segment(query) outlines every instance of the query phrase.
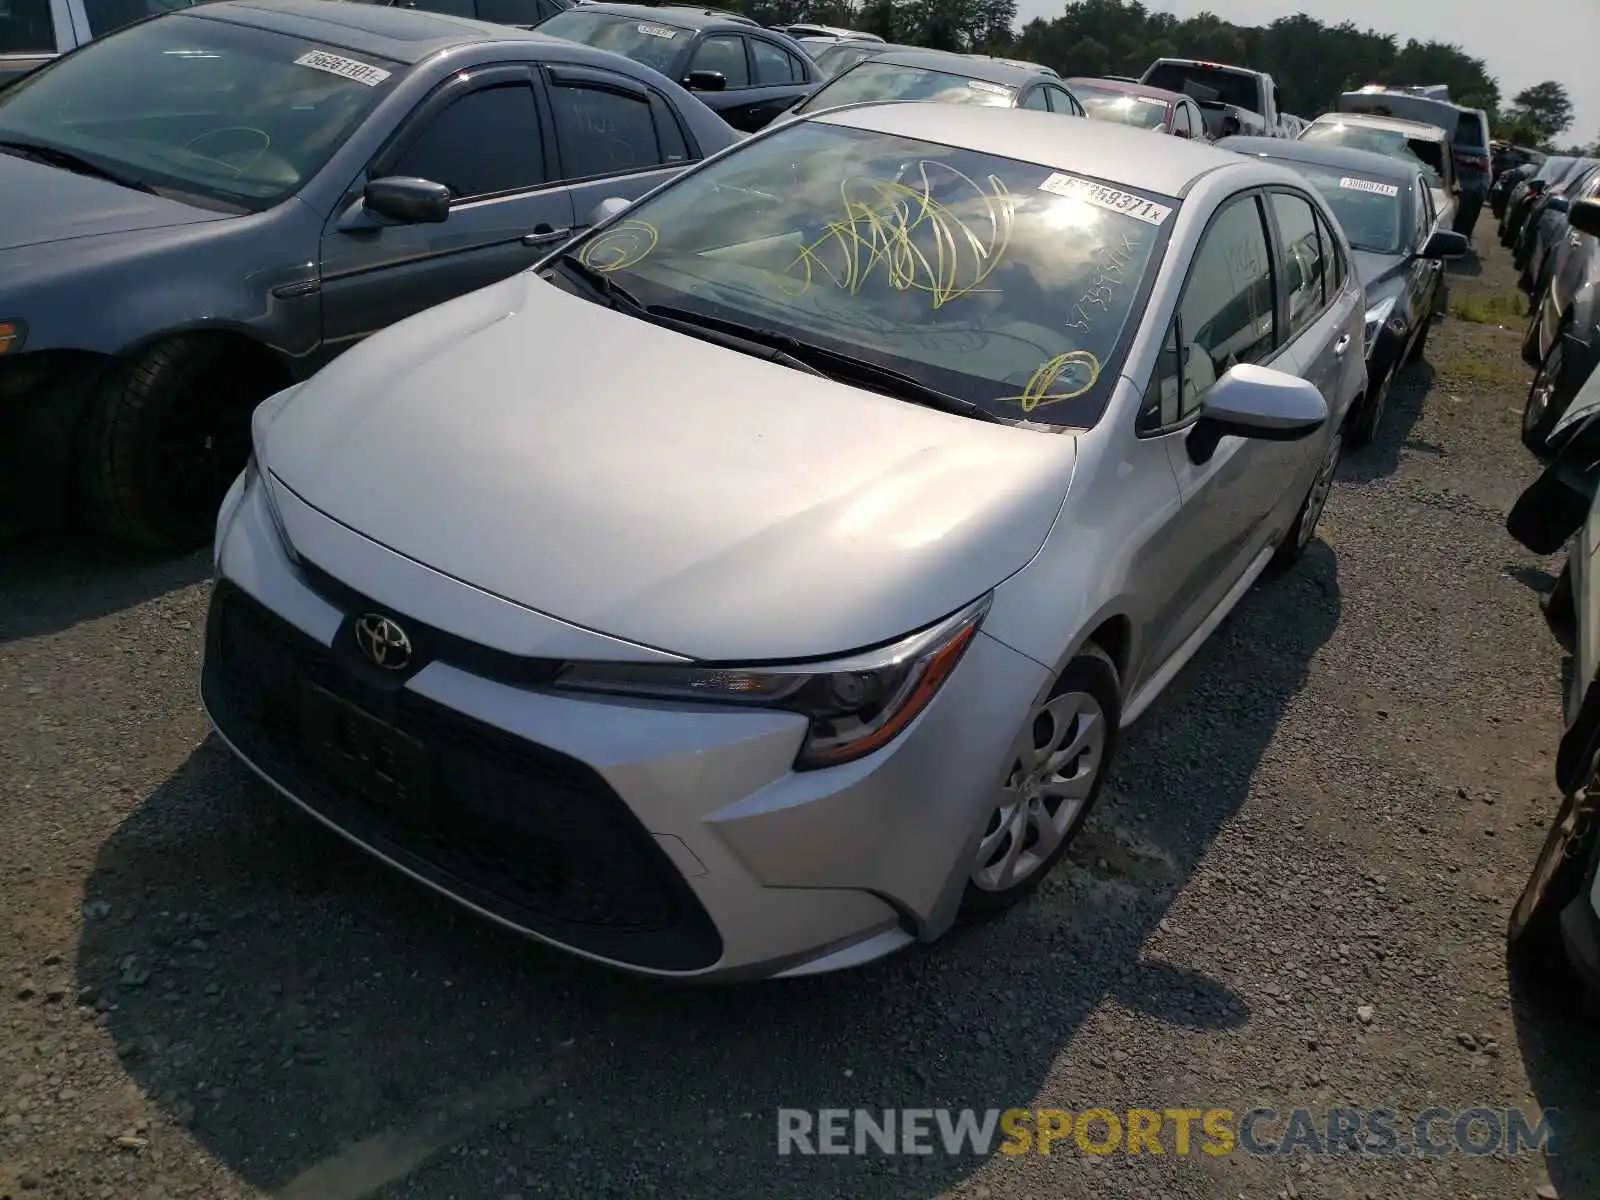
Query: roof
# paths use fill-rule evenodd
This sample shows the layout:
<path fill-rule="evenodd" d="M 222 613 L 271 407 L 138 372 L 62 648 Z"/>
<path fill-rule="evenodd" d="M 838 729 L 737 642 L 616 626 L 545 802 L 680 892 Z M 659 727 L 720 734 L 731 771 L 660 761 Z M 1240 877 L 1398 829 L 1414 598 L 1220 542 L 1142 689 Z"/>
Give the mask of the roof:
<path fill-rule="evenodd" d="M 261 28 L 410 65 L 453 47 L 493 41 L 527 42 L 535 38 L 527 30 L 414 9 L 349 2 L 345 0 L 219 0 L 172 14 L 189 18 L 214 20 Z"/>
<path fill-rule="evenodd" d="M 673 7 L 599 1 L 582 5 L 582 12 L 608 14 L 630 17 L 660 25 L 697 30 L 709 28 L 734 28 L 747 29 L 756 23 L 745 17 L 692 7 Z"/>
<path fill-rule="evenodd" d="M 1038 65 L 937 50 L 912 49 L 892 51 L 874 56 L 867 61 L 878 64 L 887 64 L 943 71 L 980 81 L 1012 87 L 1019 87 L 1040 77 L 1059 78 L 1053 69 Z"/>
<path fill-rule="evenodd" d="M 1249 160 L 1198 141 L 1152 136 L 1148 130 L 1106 122 L 1068 118 L 1052 113 L 1007 107 L 954 105 L 931 102 L 888 102 L 848 106 L 825 112 L 809 119 L 922 140 L 1038 164 L 1180 198 L 1199 177 L 1217 169 L 1246 166 Z"/>
<path fill-rule="evenodd" d="M 1116 92 L 1137 97 L 1161 101 L 1169 105 L 1185 97 L 1180 93 L 1136 82 L 1130 82 L 1107 77 L 1071 77 L 1064 81 L 1071 88 L 1082 87 Z"/>
<path fill-rule="evenodd" d="M 1448 135 L 1443 128 L 1425 123 L 1363 113 L 1341 113 L 1325 113 L 1310 124 L 1314 127 L 1341 124 L 1389 131 L 1428 141 L 1443 141 Z"/>
<path fill-rule="evenodd" d="M 1218 140 L 1217 147 L 1238 153 L 1287 162 L 1296 162 L 1370 175 L 1405 186 L 1410 183 L 1414 175 L 1401 160 L 1380 153 L 1324 143 L 1281 138 L 1236 136 Z"/>

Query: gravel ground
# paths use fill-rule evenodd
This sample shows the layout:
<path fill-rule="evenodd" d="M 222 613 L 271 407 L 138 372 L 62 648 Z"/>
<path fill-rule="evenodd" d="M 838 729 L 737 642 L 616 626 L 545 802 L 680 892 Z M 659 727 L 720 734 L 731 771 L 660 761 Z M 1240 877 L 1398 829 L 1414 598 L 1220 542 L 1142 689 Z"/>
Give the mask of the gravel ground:
<path fill-rule="evenodd" d="M 208 738 L 196 697 L 207 562 L 130 563 L 86 542 L 21 548 L 0 561 L 0 1197 L 282 1197 L 297 1200 L 641 1196 L 1590 1197 L 1600 1195 L 1596 1032 L 1534 1013 L 1507 992 L 1501 931 L 1557 802 L 1551 780 L 1562 662 L 1534 603 L 1554 564 L 1531 559 L 1503 534 L 1502 516 L 1535 469 L 1515 438 L 1528 373 L 1516 357 L 1518 331 L 1448 319 L 1396 393 L 1378 446 L 1347 461 L 1317 544 L 1297 573 L 1257 588 L 1132 734 L 1084 841 L 1035 901 L 994 922 L 849 975 L 734 990 L 678 989 L 621 979 L 483 926 L 292 816 Z M 1563 1154 L 1434 1159 L 1091 1156 L 777 1157 L 774 1112 L 779 1106 L 1178 1107 L 1560 1106 Z M 1511 291 L 1509 263 L 1499 248 L 1453 277 L 1456 298 Z"/>

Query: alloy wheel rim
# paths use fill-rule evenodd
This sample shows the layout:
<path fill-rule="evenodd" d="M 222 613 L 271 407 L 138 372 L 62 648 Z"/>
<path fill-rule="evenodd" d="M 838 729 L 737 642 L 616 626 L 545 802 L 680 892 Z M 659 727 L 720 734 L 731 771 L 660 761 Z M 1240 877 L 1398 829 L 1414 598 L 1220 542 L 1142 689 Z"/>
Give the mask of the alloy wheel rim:
<path fill-rule="evenodd" d="M 1552 404 L 1556 380 L 1560 374 L 1562 351 L 1558 342 L 1543 362 L 1533 384 L 1529 400 L 1524 412 L 1524 430 L 1530 432 L 1536 428 Z"/>
<path fill-rule="evenodd" d="M 1298 540 L 1301 549 L 1310 543 L 1331 490 L 1342 446 L 1343 434 L 1336 432 L 1308 496 L 1305 517 L 1301 523 Z"/>
<path fill-rule="evenodd" d="M 997 800 L 975 856 L 971 880 L 980 890 L 1003 893 L 1027 881 L 1046 865 L 1085 809 L 1104 761 L 1107 721 L 1099 701 L 1085 691 L 1070 691 L 1054 696 L 1036 709 L 1020 736 L 1011 766 L 999 786 Z"/>

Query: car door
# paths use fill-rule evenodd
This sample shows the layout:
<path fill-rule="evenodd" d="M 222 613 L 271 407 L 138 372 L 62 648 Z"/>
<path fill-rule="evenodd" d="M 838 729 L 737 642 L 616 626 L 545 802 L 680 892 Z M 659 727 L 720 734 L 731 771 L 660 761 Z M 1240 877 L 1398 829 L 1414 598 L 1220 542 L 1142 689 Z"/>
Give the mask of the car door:
<path fill-rule="evenodd" d="M 516 63 L 460 72 L 423 102 L 367 170 L 325 228 L 321 248 L 324 342 L 330 354 L 387 325 L 454 297 L 498 281 L 530 265 L 568 236 L 575 217 L 570 190 L 551 182 L 548 161 L 549 121 L 540 109 L 530 65 Z M 448 220 L 438 224 L 396 225 L 366 211 L 360 193 L 366 180 L 385 176 L 412 176 L 444 184 L 453 192 Z"/>
<path fill-rule="evenodd" d="M 1338 243 L 1317 204 L 1303 191 L 1275 187 L 1267 193 L 1268 209 L 1273 218 L 1276 257 L 1286 313 L 1287 345 L 1294 354 L 1300 375 L 1317 386 L 1336 422 L 1360 386 L 1351 367 L 1364 361 L 1362 326 L 1364 307 L 1330 275 L 1328 264 L 1339 252 Z M 1284 516 L 1280 509 L 1300 504 L 1297 485 L 1325 444 L 1320 439 L 1310 438 L 1284 443 L 1262 442 L 1251 447 L 1264 495 L 1275 497 L 1273 516 Z"/>
<path fill-rule="evenodd" d="M 1152 662 L 1162 662 L 1184 642 L 1225 597 L 1262 548 L 1269 533 L 1265 523 L 1279 500 L 1272 483 L 1284 474 L 1272 461 L 1289 445 L 1224 435 L 1210 450 L 1192 434 L 1206 396 L 1217 379 L 1238 363 L 1260 363 L 1295 373 L 1298 366 L 1293 348 L 1280 344 L 1276 268 L 1261 193 L 1252 190 L 1229 198 L 1213 213 L 1191 259 L 1176 310 L 1146 389 L 1137 429 L 1139 437 L 1161 439 L 1184 503 L 1165 554 L 1170 566 L 1170 602 L 1153 619 Z"/>
<path fill-rule="evenodd" d="M 764 127 L 811 90 L 808 69 L 794 54 L 774 41 L 753 34 L 746 39 L 749 48 L 752 83 L 752 94 L 744 109 L 749 124 L 738 126 L 752 131 Z"/>
<path fill-rule="evenodd" d="M 574 236 L 588 228 L 595 207 L 608 197 L 634 200 L 686 168 L 699 152 L 691 146 L 669 103 L 641 82 L 620 74 L 586 66 L 550 64 L 543 70 L 556 144 L 551 176 L 570 187 Z"/>
<path fill-rule="evenodd" d="M 1406 268 L 1408 298 L 1420 323 L 1431 319 L 1442 298 L 1441 289 L 1444 273 L 1442 260 L 1421 258 L 1419 253 Z M 1413 179 L 1413 210 L 1415 214 L 1415 228 L 1411 236 L 1413 250 L 1420 252 L 1438 226 L 1439 216 L 1434 206 L 1433 196 L 1425 178 L 1419 175 Z"/>

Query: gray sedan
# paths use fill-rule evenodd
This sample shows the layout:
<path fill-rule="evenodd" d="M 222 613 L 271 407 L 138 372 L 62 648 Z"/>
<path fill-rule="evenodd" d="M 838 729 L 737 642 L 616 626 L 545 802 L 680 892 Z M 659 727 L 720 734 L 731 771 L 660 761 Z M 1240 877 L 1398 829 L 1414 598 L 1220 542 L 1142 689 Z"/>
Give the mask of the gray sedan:
<path fill-rule="evenodd" d="M 621 212 L 540 267 L 391 328 L 256 411 L 254 460 L 220 512 L 202 695 L 226 743 L 285 795 L 367 850 L 495 920 L 593 959 L 645 974 L 728 978 L 811 973 L 856 964 L 1023 899 L 1061 858 L 1098 794 L 1119 739 L 1266 569 L 1294 564 L 1311 542 L 1364 374 L 1362 289 L 1334 214 L 1291 168 L 1114 125 L 1006 109 L 892 102 L 836 110 L 766 130 Z"/>
<path fill-rule="evenodd" d="M 526 268 L 586 226 L 598 199 L 637 196 L 735 139 L 728 127 L 678 85 L 625 58 L 524 31 L 405 9 L 321 0 L 238 0 L 145 21 L 61 58 L 0 95 L 0 327 L 10 331 L 0 342 L 0 528 L 70 508 L 74 486 L 101 527 L 131 543 L 171 548 L 204 542 L 223 494 L 248 457 L 248 413 L 261 398 L 309 374 L 355 341 L 402 318 Z"/>

